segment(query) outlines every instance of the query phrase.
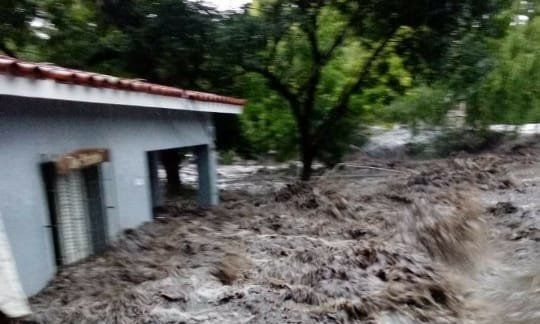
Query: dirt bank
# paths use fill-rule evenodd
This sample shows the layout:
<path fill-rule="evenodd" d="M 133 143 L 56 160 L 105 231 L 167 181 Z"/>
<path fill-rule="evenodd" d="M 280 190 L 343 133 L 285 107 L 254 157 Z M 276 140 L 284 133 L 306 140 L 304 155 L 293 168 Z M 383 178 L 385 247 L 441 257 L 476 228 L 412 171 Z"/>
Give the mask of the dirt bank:
<path fill-rule="evenodd" d="M 540 192 L 540 179 L 532 180 L 526 170 L 535 175 L 537 151 L 533 141 L 522 145 L 511 144 L 494 153 L 433 161 L 403 161 L 359 160 L 337 168 L 309 184 L 291 184 L 276 192 L 247 193 L 240 191 L 224 192 L 221 207 L 209 210 L 201 210 L 182 203 L 171 204 L 169 217 L 124 233 L 119 241 L 105 254 L 63 269 L 47 288 L 31 300 L 35 313 L 33 320 L 42 323 L 395 323 L 538 323 L 540 308 L 538 267 L 538 237 L 540 207 L 520 200 L 533 200 Z"/>

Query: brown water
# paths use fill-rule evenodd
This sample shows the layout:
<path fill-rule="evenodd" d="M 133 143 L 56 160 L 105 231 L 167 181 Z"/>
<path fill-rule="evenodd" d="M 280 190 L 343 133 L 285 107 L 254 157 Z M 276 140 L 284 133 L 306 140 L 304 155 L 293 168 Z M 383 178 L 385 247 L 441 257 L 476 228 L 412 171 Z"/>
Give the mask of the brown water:
<path fill-rule="evenodd" d="M 33 298 L 34 320 L 44 323 L 328 323 L 540 323 L 538 236 L 540 214 L 537 204 L 540 170 L 535 161 L 538 151 L 529 144 L 525 149 L 509 148 L 493 154 L 425 162 L 404 161 L 361 160 L 348 163 L 355 166 L 333 171 L 309 184 L 293 184 L 277 191 L 270 189 L 251 194 L 240 190 L 224 192 L 221 207 L 202 211 L 181 202 L 171 202 L 169 217 L 127 232 L 107 253 L 62 270 L 45 290 Z"/>

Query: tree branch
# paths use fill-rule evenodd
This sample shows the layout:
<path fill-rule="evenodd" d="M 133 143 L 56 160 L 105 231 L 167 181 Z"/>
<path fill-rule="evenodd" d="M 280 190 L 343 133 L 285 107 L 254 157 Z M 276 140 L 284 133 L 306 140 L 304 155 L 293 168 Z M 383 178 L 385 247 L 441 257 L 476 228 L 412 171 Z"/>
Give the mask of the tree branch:
<path fill-rule="evenodd" d="M 325 64 L 332 56 L 337 47 L 339 47 L 344 42 L 346 34 L 353 22 L 352 18 L 343 29 L 341 33 L 337 36 L 332 44 L 328 50 L 323 54 L 322 55 L 322 63 Z"/>
<path fill-rule="evenodd" d="M 309 16 L 309 25 L 306 26 L 306 32 L 310 46 L 312 58 L 313 60 L 310 75 L 305 84 L 301 86 L 299 93 L 303 95 L 303 109 L 301 113 L 303 113 L 302 119 L 307 129 L 304 131 L 310 132 L 310 121 L 309 119 L 314 106 L 316 89 L 320 79 L 322 66 L 321 62 L 322 60 L 322 56 L 319 47 L 319 41 L 317 35 L 317 15 Z"/>
<path fill-rule="evenodd" d="M 315 146 L 319 144 L 325 136 L 328 130 L 340 119 L 344 116 L 348 109 L 349 102 L 351 97 L 355 92 L 359 91 L 361 86 L 363 85 L 370 73 L 372 67 L 375 62 L 382 54 L 384 50 L 399 28 L 394 28 L 375 49 L 371 55 L 363 65 L 358 74 L 358 76 L 355 81 L 346 86 L 339 98 L 335 106 L 330 111 L 317 128 L 315 134 L 313 143 Z"/>
<path fill-rule="evenodd" d="M 311 71 L 310 77 L 308 79 L 305 84 L 301 87 L 299 92 L 301 93 L 312 88 L 317 85 L 320 78 L 321 71 L 331 58 L 336 49 L 343 43 L 348 30 L 350 25 L 352 24 L 353 20 L 350 20 L 339 35 L 335 39 L 331 46 L 322 54 L 318 48 L 318 41 L 315 34 L 313 37 L 315 45 L 311 45 L 313 53 L 315 47 L 317 50 L 317 54 L 312 54 L 314 55 L 314 65 Z"/>
<path fill-rule="evenodd" d="M 307 25 L 305 31 L 308 37 L 309 42 L 311 51 L 311 53 L 315 62 L 319 62 L 321 58 L 321 54 L 319 48 L 319 43 L 317 35 L 317 15 L 309 15 L 308 20 L 309 18 L 309 25 Z"/>
<path fill-rule="evenodd" d="M 268 57 L 268 64 L 272 63 L 272 62 L 275 58 L 277 51 L 278 44 L 280 43 L 285 33 L 284 31 L 281 31 L 276 37 L 274 41 L 274 43 L 271 49 L 270 48 L 270 53 Z"/>
<path fill-rule="evenodd" d="M 249 72 L 254 72 L 259 74 L 265 78 L 268 82 L 270 87 L 277 92 L 286 99 L 289 103 L 296 119 L 300 118 L 300 105 L 296 94 L 284 83 L 273 73 L 267 68 L 263 68 L 249 65 L 244 67 L 244 69 Z"/>

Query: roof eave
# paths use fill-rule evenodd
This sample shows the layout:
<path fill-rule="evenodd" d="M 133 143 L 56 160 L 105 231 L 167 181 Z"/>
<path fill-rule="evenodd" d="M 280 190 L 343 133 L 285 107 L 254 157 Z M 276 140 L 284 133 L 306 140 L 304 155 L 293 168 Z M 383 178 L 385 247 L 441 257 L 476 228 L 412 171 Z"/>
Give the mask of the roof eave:
<path fill-rule="evenodd" d="M 137 91 L 128 91 L 114 88 L 92 87 L 69 83 L 64 83 L 51 79 L 32 78 L 8 74 L 0 74 L 0 95 L 4 95 L 35 98 L 81 102 L 138 107 L 155 108 L 204 112 L 238 114 L 242 112 L 243 105 L 218 102 L 209 100 L 208 101 L 177 97 Z"/>

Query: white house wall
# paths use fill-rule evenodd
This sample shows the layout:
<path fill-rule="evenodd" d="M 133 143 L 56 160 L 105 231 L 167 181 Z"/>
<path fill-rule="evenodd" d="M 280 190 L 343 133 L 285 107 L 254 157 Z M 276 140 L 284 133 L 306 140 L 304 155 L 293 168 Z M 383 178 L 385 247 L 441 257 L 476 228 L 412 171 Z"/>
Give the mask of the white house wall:
<path fill-rule="evenodd" d="M 212 124 L 209 114 L 184 111 L 177 111 L 79 103 L 53 100 L 43 100 L 0 95 L 0 207 L 24 289 L 27 294 L 33 294 L 42 289 L 55 272 L 54 253 L 47 202 L 39 165 L 46 157 L 67 153 L 80 148 L 109 148 L 111 162 L 104 165 L 105 189 L 108 208 L 107 222 L 110 234 L 114 235 L 123 229 L 135 227 L 151 219 L 151 198 L 146 151 L 198 145 L 208 145 L 212 143 Z"/>

